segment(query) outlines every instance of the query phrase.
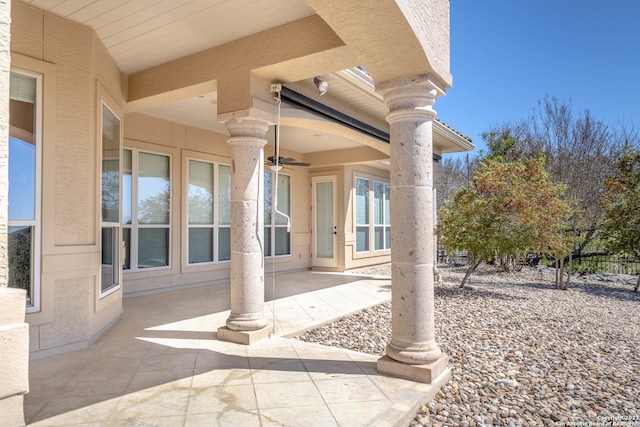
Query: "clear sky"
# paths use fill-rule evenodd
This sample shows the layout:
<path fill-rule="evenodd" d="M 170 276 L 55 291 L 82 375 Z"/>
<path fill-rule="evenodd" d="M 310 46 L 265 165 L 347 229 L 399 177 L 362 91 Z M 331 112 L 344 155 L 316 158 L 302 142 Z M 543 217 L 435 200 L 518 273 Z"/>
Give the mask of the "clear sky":
<path fill-rule="evenodd" d="M 614 125 L 622 123 L 640 128 L 640 0 L 451 0 L 451 70 L 454 82 L 453 87 L 434 106 L 440 119 L 462 133 L 471 137 L 478 150 L 487 147 L 480 135 L 495 125 L 526 118 L 545 95 L 556 97 L 561 102 L 571 103 L 574 115 L 589 110 L 595 118 Z"/>

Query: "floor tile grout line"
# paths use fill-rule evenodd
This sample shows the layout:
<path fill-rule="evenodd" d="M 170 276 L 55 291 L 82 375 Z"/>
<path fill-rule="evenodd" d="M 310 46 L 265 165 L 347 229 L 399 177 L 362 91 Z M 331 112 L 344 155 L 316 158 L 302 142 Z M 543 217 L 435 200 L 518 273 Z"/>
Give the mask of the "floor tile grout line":
<path fill-rule="evenodd" d="M 308 375 L 316 390 L 320 396 L 325 406 L 330 413 L 337 426 L 341 426 L 337 419 L 335 414 L 334 414 L 325 398 L 321 392 L 316 382 L 316 379 L 313 378 L 306 365 L 303 362 L 303 366 L 307 372 L 307 376 Z M 297 352 L 300 359 L 300 354 L 298 353 L 296 348 L 296 354 Z"/>
<path fill-rule="evenodd" d="M 183 424 L 182 422 L 183 427 L 186 427 L 187 417 L 189 413 L 189 407 L 193 391 L 193 382 L 198 361 L 198 356 L 200 355 L 200 351 L 202 347 L 202 335 L 198 339 L 198 347 L 196 350 L 196 356 L 194 360 L 189 382 L 189 388 L 188 386 L 189 391 L 187 401 L 185 407 L 185 412 L 183 418 Z"/>

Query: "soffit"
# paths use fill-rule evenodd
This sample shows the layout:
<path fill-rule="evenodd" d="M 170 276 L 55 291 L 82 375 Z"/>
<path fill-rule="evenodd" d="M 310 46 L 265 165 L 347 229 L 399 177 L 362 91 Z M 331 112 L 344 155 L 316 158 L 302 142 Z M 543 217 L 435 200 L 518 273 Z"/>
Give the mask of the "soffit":
<path fill-rule="evenodd" d="M 228 133 L 224 124 L 216 122 L 217 114 L 216 92 L 211 92 L 200 96 L 171 103 L 139 111 L 139 113 L 165 120 L 181 123 L 190 126 L 225 134 Z M 282 148 L 293 152 L 304 153 L 360 147 L 361 144 L 351 139 L 342 136 L 338 134 L 292 126 L 280 126 L 280 140 Z M 281 115 L 289 117 L 303 117 L 321 120 L 310 115 L 288 107 L 284 105 L 281 109 Z M 274 133 L 272 128 L 267 135 L 268 144 L 273 144 L 274 138 Z M 276 110 L 276 104 L 274 100 L 274 114 Z"/>
<path fill-rule="evenodd" d="M 31 5 L 93 28 L 122 72 L 129 74 L 195 53 L 311 15 L 313 11 L 304 0 L 92 0 L 21 0 Z"/>

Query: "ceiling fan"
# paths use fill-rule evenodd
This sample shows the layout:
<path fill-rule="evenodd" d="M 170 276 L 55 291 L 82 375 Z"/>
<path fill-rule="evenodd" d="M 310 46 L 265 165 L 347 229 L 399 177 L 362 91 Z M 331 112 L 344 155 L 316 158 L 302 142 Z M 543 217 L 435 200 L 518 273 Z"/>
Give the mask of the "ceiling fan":
<path fill-rule="evenodd" d="M 307 167 L 310 166 L 310 163 L 304 162 L 297 162 L 295 158 L 283 157 L 279 156 L 279 137 L 278 126 L 276 125 L 274 126 L 275 138 L 275 146 L 274 155 L 267 158 L 269 162 L 269 167 L 273 170 L 279 170 L 285 166 L 303 166 Z"/>

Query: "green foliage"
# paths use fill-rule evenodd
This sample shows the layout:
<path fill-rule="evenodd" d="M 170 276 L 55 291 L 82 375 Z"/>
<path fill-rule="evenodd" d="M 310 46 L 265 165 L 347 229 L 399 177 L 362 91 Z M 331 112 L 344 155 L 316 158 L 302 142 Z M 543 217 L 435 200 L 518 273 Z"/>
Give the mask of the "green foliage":
<path fill-rule="evenodd" d="M 496 258 L 510 257 L 514 258 L 527 252 L 537 252 L 549 254 L 560 254 L 568 250 L 570 242 L 565 230 L 567 220 L 573 213 L 570 204 L 561 197 L 565 190 L 565 185 L 552 183 L 548 174 L 545 170 L 543 157 L 527 158 L 507 163 L 499 156 L 488 156 L 479 163 L 472 181 L 469 185 L 461 188 L 450 202 L 440 211 L 441 221 L 439 232 L 442 244 L 449 249 L 456 250 L 468 249 L 476 262 L 482 261 L 489 262 Z"/>
<path fill-rule="evenodd" d="M 510 128 L 503 128 L 503 129 L 482 133 L 482 138 L 486 141 L 489 149 L 489 152 L 486 157 L 498 160 L 504 160 L 508 161 L 513 160 L 514 151 L 513 151 L 516 146 L 517 141 L 515 137 L 514 137 Z"/>
<path fill-rule="evenodd" d="M 606 193 L 604 198 L 606 210 L 602 228 L 602 232 L 607 240 L 607 245 L 612 251 L 625 253 L 637 260 L 640 260 L 640 150 L 626 146 L 616 163 L 616 173 L 605 182 Z"/>

